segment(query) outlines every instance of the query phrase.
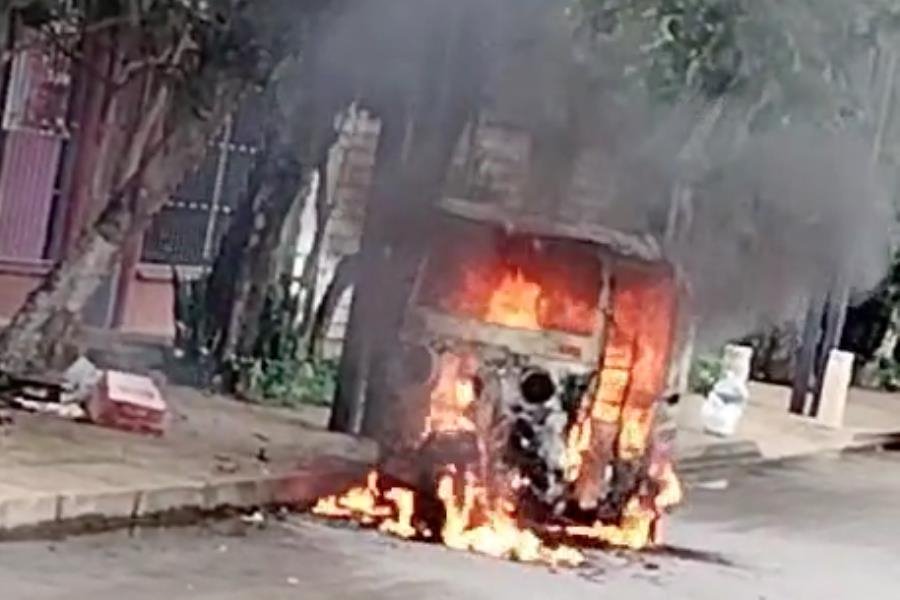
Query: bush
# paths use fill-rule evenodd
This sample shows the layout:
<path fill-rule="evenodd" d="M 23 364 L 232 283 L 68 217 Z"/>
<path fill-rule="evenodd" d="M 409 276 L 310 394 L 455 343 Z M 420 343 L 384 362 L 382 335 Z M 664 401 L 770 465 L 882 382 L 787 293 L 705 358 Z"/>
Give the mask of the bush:
<path fill-rule="evenodd" d="M 886 360 L 882 359 L 878 361 L 876 380 L 876 384 L 878 389 L 893 393 L 900 390 L 900 362 L 893 360 Z"/>
<path fill-rule="evenodd" d="M 692 392 L 705 396 L 709 394 L 718 380 L 720 379 L 724 372 L 724 365 L 721 356 L 703 356 L 697 358 L 692 365 L 689 380 L 689 385 Z"/>
<path fill-rule="evenodd" d="M 305 405 L 329 406 L 337 386 L 337 365 L 330 361 L 307 358 L 297 325 L 300 302 L 299 292 L 294 289 L 294 281 L 288 274 L 269 287 L 260 319 L 253 349 L 248 356 L 224 359 L 214 354 L 220 332 L 214 333 L 205 302 L 206 280 L 180 281 L 176 278 L 176 321 L 178 325 L 177 348 L 184 364 L 194 365 L 198 373 L 196 385 L 207 385 L 254 402 L 271 406 L 294 407 Z"/>
<path fill-rule="evenodd" d="M 337 385 L 337 365 L 330 361 L 302 361 L 290 359 L 280 360 L 258 360 L 249 369 L 246 393 L 253 400 L 270 406 L 293 407 L 303 405 L 330 406 Z"/>

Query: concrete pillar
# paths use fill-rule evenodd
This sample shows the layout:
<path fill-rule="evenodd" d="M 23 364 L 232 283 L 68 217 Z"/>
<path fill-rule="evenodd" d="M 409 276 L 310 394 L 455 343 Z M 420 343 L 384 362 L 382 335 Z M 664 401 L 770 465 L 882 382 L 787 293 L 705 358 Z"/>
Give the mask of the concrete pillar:
<path fill-rule="evenodd" d="M 725 372 L 729 372 L 735 374 L 745 385 L 750 381 L 752 360 L 754 351 L 751 347 L 735 345 L 729 345 L 725 347 L 723 354 L 723 367 Z"/>
<path fill-rule="evenodd" d="M 855 356 L 851 353 L 833 349 L 830 353 L 822 385 L 822 389 L 818 420 L 828 427 L 839 428 L 843 427 L 847 401 L 851 381 Z"/>

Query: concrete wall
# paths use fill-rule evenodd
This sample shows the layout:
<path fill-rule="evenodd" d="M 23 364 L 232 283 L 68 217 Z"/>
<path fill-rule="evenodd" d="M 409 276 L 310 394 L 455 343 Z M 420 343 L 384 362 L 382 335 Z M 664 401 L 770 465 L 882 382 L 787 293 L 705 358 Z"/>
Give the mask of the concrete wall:
<path fill-rule="evenodd" d="M 123 321 L 120 330 L 125 333 L 141 335 L 169 340 L 173 339 L 175 334 L 174 311 L 174 288 L 169 267 L 154 265 L 140 265 L 136 272 L 124 311 Z"/>
<path fill-rule="evenodd" d="M 317 284 L 317 300 L 321 299 L 341 258 L 356 253 L 359 249 L 366 213 L 366 204 L 373 175 L 380 123 L 363 112 L 350 115 L 332 154 L 329 166 L 329 197 L 333 212 L 327 227 L 325 247 Z M 470 138 L 462 141 L 454 163 L 455 169 L 465 169 L 467 160 L 472 153 L 477 157 L 474 175 L 490 193 L 483 200 L 521 203 L 530 152 L 530 140 L 527 135 L 503 127 L 480 125 L 474 143 Z M 164 265 L 141 264 L 136 271 L 123 318 L 122 332 L 169 340 L 174 336 L 173 304 L 174 300 L 170 268 Z M 12 316 L 32 289 L 40 283 L 51 264 L 45 261 L 4 261 L 0 258 L 0 322 Z M 314 201 L 310 198 L 301 214 L 295 217 L 300 220 L 299 234 L 294 253 L 294 274 L 299 277 L 312 245 L 316 219 Z M 326 353 L 332 356 L 338 356 L 347 324 L 352 296 L 351 289 L 343 298 L 327 336 Z"/>
<path fill-rule="evenodd" d="M 329 169 L 329 197 L 334 209 L 326 234 L 326 244 L 317 284 L 318 302 L 333 277 L 335 268 L 342 257 L 356 253 L 359 249 L 366 213 L 366 205 L 373 176 L 380 128 L 379 122 L 365 113 L 356 113 L 347 120 L 342 134 L 332 153 Z M 482 122 L 474 131 L 468 130 L 459 144 L 448 178 L 450 195 L 479 195 L 478 199 L 489 202 L 501 202 L 514 206 L 521 206 L 524 200 L 531 149 L 531 138 L 526 132 Z M 342 299 L 326 339 L 326 354 L 335 357 L 339 355 L 349 316 L 352 294 L 350 289 Z M 295 274 L 299 276 L 311 246 L 315 223 L 315 212 L 310 201 L 301 218 L 301 232 L 297 246 Z"/>

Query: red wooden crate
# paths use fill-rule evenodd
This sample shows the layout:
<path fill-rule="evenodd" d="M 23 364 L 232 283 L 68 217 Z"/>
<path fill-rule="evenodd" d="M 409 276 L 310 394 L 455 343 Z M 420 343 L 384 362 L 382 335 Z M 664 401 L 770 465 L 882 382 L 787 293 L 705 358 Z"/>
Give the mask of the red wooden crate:
<path fill-rule="evenodd" d="M 168 407 L 158 388 L 149 378 L 116 371 L 105 371 L 97 390 L 88 405 L 88 413 L 92 421 L 100 425 L 113 428 L 159 435 L 164 433 L 168 419 Z"/>

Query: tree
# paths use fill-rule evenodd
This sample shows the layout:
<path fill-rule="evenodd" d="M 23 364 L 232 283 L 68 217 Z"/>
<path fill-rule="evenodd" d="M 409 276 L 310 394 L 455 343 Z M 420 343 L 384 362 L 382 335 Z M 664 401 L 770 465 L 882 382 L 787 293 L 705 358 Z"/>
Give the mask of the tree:
<path fill-rule="evenodd" d="M 320 14 L 306 26 L 307 36 L 303 43 L 302 60 L 285 64 L 264 94 L 266 131 L 249 178 L 249 186 L 229 227 L 204 288 L 205 323 L 204 344 L 213 354 L 217 372 L 227 376 L 227 387 L 234 391 L 240 384 L 241 370 L 251 366 L 267 352 L 260 344 L 260 322 L 265 317 L 264 308 L 273 286 L 278 284 L 277 256 L 289 215 L 296 213 L 309 195 L 314 178 L 319 177 L 318 197 L 320 205 L 327 190 L 323 178 L 330 150 L 337 136 L 336 117 L 352 100 L 344 87 L 334 84 L 332 74 L 323 72 L 321 62 L 317 57 L 320 32 L 327 29 L 324 24 L 325 14 Z M 295 335 L 297 323 L 287 323 L 285 335 Z M 290 355 L 299 354 L 300 344 L 291 344 Z"/>
<path fill-rule="evenodd" d="M 125 242 L 146 227 L 190 169 L 196 167 L 206 152 L 207 142 L 247 92 L 267 82 L 276 63 L 288 52 L 293 20 L 283 18 L 303 10 L 309 5 L 267 0 L 252 2 L 173 0 L 148 0 L 124 3 L 107 0 L 83 0 L 72 3 L 48 0 L 19 3 L 31 26 L 44 29 L 52 43 L 76 50 L 72 53 L 82 76 L 91 76 L 93 90 L 105 98 L 102 130 L 111 137 L 103 140 L 96 166 L 114 165 L 106 184 L 91 189 L 92 199 L 109 198 L 101 214 L 27 300 L 0 337 L 0 370 L 18 372 L 45 369 L 59 342 L 78 319 L 81 309 L 109 270 Z M 94 73 L 93 57 L 81 53 L 94 36 L 106 36 L 111 75 Z M 131 116 L 124 131 L 113 125 L 123 105 Z M 135 81 L 141 82 L 137 100 L 124 94 Z M 66 28 L 54 26 L 64 21 Z"/>
<path fill-rule="evenodd" d="M 387 428 L 391 408 L 381 360 L 393 349 L 418 260 L 426 246 L 434 202 L 441 197 L 450 161 L 467 122 L 478 112 L 488 63 L 483 52 L 502 2 L 461 1 L 455 3 L 401 0 L 392 4 L 388 15 L 372 16 L 364 10 L 353 17 L 363 23 L 380 23 L 366 32 L 366 52 L 378 57 L 382 70 L 359 77 L 359 103 L 381 119 L 381 132 L 376 158 L 376 166 L 358 264 L 353 303 L 339 371 L 339 387 L 329 427 L 342 431 L 363 431 L 378 438 Z M 408 25 L 401 42 L 385 37 L 381 27 L 395 27 L 398 22 Z M 360 30 L 349 21 L 348 31 Z"/>
<path fill-rule="evenodd" d="M 780 135 L 785 146 L 774 149 L 800 172 L 811 165 L 817 175 L 822 168 L 785 156 L 793 141 L 810 136 L 827 145 L 845 144 L 845 151 L 860 154 L 858 140 L 868 140 L 869 149 L 861 149 L 865 160 L 850 157 L 856 171 L 848 174 L 872 193 L 858 209 L 858 214 L 883 212 L 875 166 L 887 156 L 891 141 L 888 120 L 895 103 L 896 37 L 899 10 L 895 3 L 882 0 L 855 2 L 801 0 L 794 2 L 722 0 L 581 0 L 576 7 L 596 63 L 611 55 L 619 57 L 627 95 L 639 90 L 677 125 L 688 114 L 697 114 L 691 127 L 683 130 L 674 151 L 680 164 L 672 195 L 669 239 L 673 256 L 687 260 L 684 268 L 695 281 L 695 299 L 722 298 L 722 289 L 709 288 L 709 281 L 729 282 L 728 270 L 742 264 L 745 271 L 763 265 L 764 253 L 749 247 L 734 266 L 724 254 L 732 244 L 720 234 L 709 235 L 707 242 L 690 233 L 709 229 L 710 222 L 737 239 L 766 238 L 754 225 L 755 214 L 720 196 L 723 181 L 735 182 L 736 175 L 770 135 Z M 833 244 L 844 252 L 832 266 L 833 280 L 810 282 L 806 272 L 819 270 L 798 262 L 791 275 L 797 283 L 780 282 L 796 296 L 830 294 L 839 306 L 849 287 L 866 290 L 881 271 L 888 251 L 884 224 L 867 230 L 857 227 L 869 254 L 864 257 L 842 242 Z M 727 335 L 744 335 L 756 327 L 778 324 L 795 316 L 784 303 L 778 305 L 749 287 L 733 281 L 731 306 L 757 305 L 758 319 L 749 324 L 724 311 L 721 316 L 735 324 L 707 323 L 719 342 Z M 816 218 L 832 225 L 844 219 L 850 231 L 860 219 L 844 210 L 850 203 L 825 200 L 819 206 L 808 204 L 809 212 L 823 211 Z M 783 271 L 804 253 L 800 242 L 814 248 L 818 242 L 796 234 L 798 243 L 785 251 Z M 792 198 L 762 198 L 765 211 L 788 205 Z M 745 181 L 743 194 L 768 182 L 761 171 L 754 182 Z M 719 245 L 716 260 L 702 258 L 710 242 Z M 841 311 L 831 311 L 832 330 L 838 330 Z M 802 233 L 796 218 L 781 230 Z M 845 260 L 853 255 L 860 261 L 856 271 Z M 699 307 L 702 313 L 714 313 L 716 307 Z"/>

